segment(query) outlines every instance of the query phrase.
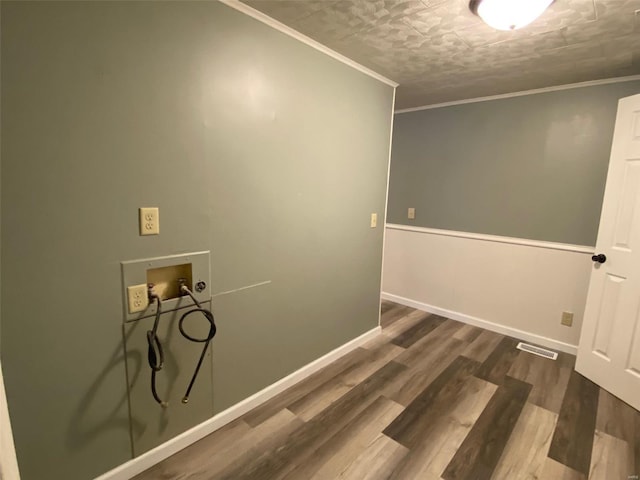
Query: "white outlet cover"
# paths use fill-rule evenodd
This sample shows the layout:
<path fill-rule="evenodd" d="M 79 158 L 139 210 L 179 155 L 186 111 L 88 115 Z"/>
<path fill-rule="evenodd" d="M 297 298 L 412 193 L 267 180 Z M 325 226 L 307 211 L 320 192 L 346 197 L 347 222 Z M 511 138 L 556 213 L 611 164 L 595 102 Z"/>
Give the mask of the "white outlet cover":
<path fill-rule="evenodd" d="M 147 284 L 140 284 L 127 287 L 128 304 L 129 313 L 134 313 L 143 311 L 147 308 L 149 301 L 148 302 Z"/>
<path fill-rule="evenodd" d="M 143 207 L 139 209 L 140 229 L 140 235 L 159 235 L 159 209 L 155 207 Z"/>
<path fill-rule="evenodd" d="M 371 215 L 371 219 L 370 224 L 371 228 L 376 228 L 377 226 L 377 213 L 372 213 Z"/>

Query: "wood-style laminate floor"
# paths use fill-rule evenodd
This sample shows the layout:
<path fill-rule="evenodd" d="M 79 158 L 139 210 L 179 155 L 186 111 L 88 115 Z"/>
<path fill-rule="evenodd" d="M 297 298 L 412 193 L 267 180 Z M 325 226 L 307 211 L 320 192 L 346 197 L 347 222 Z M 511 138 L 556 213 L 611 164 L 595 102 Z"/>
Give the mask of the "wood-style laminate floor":
<path fill-rule="evenodd" d="M 240 418 L 135 478 L 139 480 L 160 479 L 306 479 L 517 480 L 630 480 L 640 475 L 640 414 L 573 370 L 575 357 L 561 353 L 556 362 L 517 350 L 515 339 L 392 303 L 382 302 L 382 334 Z"/>

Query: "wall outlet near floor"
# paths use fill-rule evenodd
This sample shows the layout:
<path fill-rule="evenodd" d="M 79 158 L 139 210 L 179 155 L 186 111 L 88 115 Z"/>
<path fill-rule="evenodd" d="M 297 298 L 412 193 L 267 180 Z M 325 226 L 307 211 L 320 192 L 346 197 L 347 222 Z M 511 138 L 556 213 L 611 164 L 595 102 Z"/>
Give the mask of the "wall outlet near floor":
<path fill-rule="evenodd" d="M 415 219 L 415 208 L 411 207 L 409 208 L 408 209 L 408 219 Z"/>
<path fill-rule="evenodd" d="M 376 228 L 377 226 L 377 213 L 372 213 L 371 216 L 370 223 L 370 227 L 372 228 Z"/>
<path fill-rule="evenodd" d="M 561 324 L 567 326 L 572 326 L 573 320 L 573 315 L 575 315 L 571 312 L 566 312 L 566 311 L 562 313 Z"/>

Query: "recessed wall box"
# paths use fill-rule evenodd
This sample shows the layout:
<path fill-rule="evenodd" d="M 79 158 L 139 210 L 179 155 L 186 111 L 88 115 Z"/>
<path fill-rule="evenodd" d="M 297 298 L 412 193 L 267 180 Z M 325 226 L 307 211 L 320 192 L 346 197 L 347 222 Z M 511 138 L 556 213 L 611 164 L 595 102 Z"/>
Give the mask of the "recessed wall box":
<path fill-rule="evenodd" d="M 124 322 L 131 321 L 155 315 L 157 306 L 153 301 L 142 311 L 131 313 L 128 308 L 128 287 L 143 284 L 153 284 L 155 293 L 159 295 L 162 301 L 162 311 L 166 312 L 185 307 L 193 307 L 193 302 L 190 298 L 180 295 L 179 286 L 182 281 L 193 293 L 200 303 L 211 301 L 210 258 L 210 251 L 197 252 L 129 261 L 122 262 L 122 287 L 124 302 Z"/>

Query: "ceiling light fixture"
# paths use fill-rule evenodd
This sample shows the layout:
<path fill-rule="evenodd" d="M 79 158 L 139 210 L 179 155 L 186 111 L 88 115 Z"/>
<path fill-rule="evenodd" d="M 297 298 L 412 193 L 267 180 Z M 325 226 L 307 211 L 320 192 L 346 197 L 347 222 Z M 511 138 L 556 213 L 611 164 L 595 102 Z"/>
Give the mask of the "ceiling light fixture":
<path fill-rule="evenodd" d="M 493 28 L 500 30 L 515 30 L 523 27 L 529 24 L 539 17 L 550 5 L 555 0 L 471 0 L 469 6 L 472 12 L 477 15 L 487 24 Z"/>

